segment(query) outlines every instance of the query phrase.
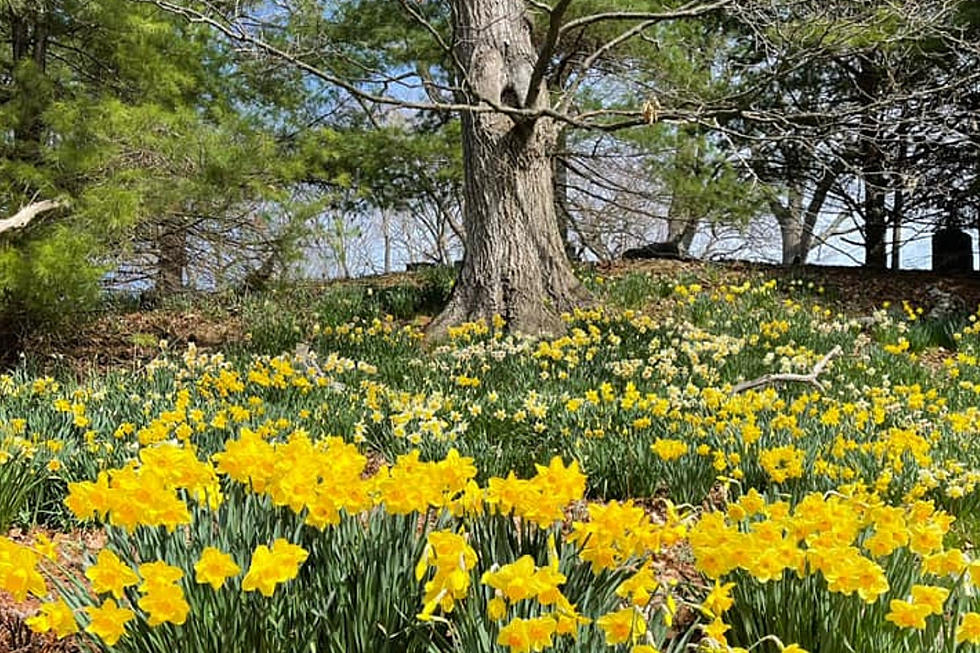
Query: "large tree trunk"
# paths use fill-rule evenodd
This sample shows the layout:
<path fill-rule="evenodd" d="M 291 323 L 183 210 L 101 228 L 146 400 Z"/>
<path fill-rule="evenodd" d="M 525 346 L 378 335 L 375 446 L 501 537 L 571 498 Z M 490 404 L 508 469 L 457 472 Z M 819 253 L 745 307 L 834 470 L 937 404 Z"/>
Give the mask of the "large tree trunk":
<path fill-rule="evenodd" d="M 805 265 L 813 245 L 814 233 L 819 216 L 831 188 L 837 177 L 838 172 L 836 167 L 828 167 L 815 187 L 808 203 L 804 206 L 803 189 L 798 182 L 791 182 L 788 192 L 788 208 L 774 199 L 770 204 L 771 209 L 776 218 L 780 228 L 782 249 L 782 264 L 787 265 Z"/>
<path fill-rule="evenodd" d="M 797 220 L 792 219 L 788 220 L 779 220 L 782 248 L 782 265 L 803 265 L 805 262 L 802 245 L 803 235 L 803 225 Z"/>
<path fill-rule="evenodd" d="M 528 334 L 555 334 L 564 329 L 559 315 L 588 297 L 574 275 L 564 251 L 555 208 L 553 156 L 560 131 L 551 119 L 516 119 L 497 112 L 465 112 L 462 117 L 464 157 L 464 222 L 467 252 L 448 306 L 430 325 L 429 333 L 438 337 L 452 324 L 501 315 L 511 330 Z M 514 107 L 524 106 L 537 54 L 531 40 L 531 28 L 523 0 L 455 0 L 456 55 L 467 70 L 468 102 L 475 104 L 488 100 Z M 542 86 L 534 105 L 539 109 L 549 100 Z"/>

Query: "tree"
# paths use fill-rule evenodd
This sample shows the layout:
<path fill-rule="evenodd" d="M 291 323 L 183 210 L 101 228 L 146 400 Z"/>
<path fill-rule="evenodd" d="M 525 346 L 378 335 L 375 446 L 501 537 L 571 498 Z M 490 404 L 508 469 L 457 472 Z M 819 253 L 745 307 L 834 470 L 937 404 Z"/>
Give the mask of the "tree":
<path fill-rule="evenodd" d="M 211 26 L 251 54 L 284 60 L 331 88 L 339 89 L 362 102 L 398 107 L 411 112 L 449 112 L 459 114 L 462 124 L 466 253 L 450 302 L 430 327 L 437 333 L 458 322 L 501 315 L 513 330 L 535 334 L 561 331 L 560 314 L 588 299 L 565 255 L 555 207 L 553 157 L 562 128 L 616 130 L 650 124 L 659 120 L 708 119 L 717 111 L 731 111 L 731 107 L 684 106 L 656 109 L 653 102 L 639 102 L 628 78 L 619 79 L 608 106 L 580 112 L 575 101 L 592 83 L 596 67 L 624 48 L 643 47 L 644 33 L 666 21 L 697 18 L 732 4 L 731 0 L 717 0 L 676 5 L 647 1 L 623 3 L 558 1 L 552 6 L 520 0 L 458 0 L 424 3 L 401 0 L 402 20 L 428 41 L 424 48 L 418 38 L 376 38 L 385 21 L 378 18 L 391 3 L 366 0 L 335 3 L 329 8 L 282 2 L 279 12 L 267 6 L 182 4 L 168 0 L 152 0 L 157 6 Z M 403 67 L 387 67 L 395 51 L 403 62 L 407 53 L 416 58 L 414 84 Z M 338 34 L 337 24 L 359 22 L 364 32 Z M 382 45 L 368 48 L 370 37 Z"/>
<path fill-rule="evenodd" d="M 749 173 L 744 154 L 731 147 L 726 136 L 715 127 L 703 124 L 660 121 L 648 128 L 623 130 L 612 133 L 574 130 L 562 152 L 563 166 L 571 172 L 563 183 L 573 217 L 569 221 L 582 244 L 601 260 L 615 257 L 621 250 L 655 240 L 672 242 L 686 255 L 699 226 L 720 223 L 743 226 L 759 212 L 758 184 Z M 600 70 L 612 79 L 623 75 L 623 70 L 641 71 L 642 77 L 634 74 L 633 104 L 642 105 L 644 96 L 666 106 L 724 105 L 739 94 L 739 75 L 734 75 L 728 62 L 739 41 L 731 19 L 720 13 L 693 21 L 669 21 L 648 30 L 643 40 L 657 43 L 655 48 L 635 47 L 619 51 L 602 64 Z M 578 102 L 583 111 L 601 108 L 610 98 L 592 99 L 599 91 L 585 91 Z M 612 32 L 602 38 L 615 38 Z"/>
<path fill-rule="evenodd" d="M 832 218 L 831 235 L 859 234 L 860 240 L 844 240 L 863 249 L 865 266 L 885 268 L 888 229 L 891 225 L 893 262 L 897 261 L 902 224 L 929 220 L 928 195 L 949 196 L 952 180 L 962 178 L 963 168 L 937 169 L 932 184 L 916 183 L 937 161 L 965 143 L 964 99 L 976 88 L 977 47 L 956 20 L 972 4 L 958 0 L 857 2 L 838 0 L 834 2 L 801 2 L 748 5 L 739 13 L 743 31 L 751 37 L 744 64 L 771 86 L 761 97 L 768 112 L 795 115 L 797 119 L 770 124 L 738 124 L 732 139 L 751 150 L 755 173 L 772 187 L 770 206 L 783 234 L 783 263 L 804 262 L 811 247 L 828 240 L 815 231 L 819 217 L 830 218 L 828 205 L 841 204 L 844 209 Z"/>
<path fill-rule="evenodd" d="M 351 125 L 337 123 L 308 133 L 302 137 L 310 161 L 302 186 L 325 197 L 328 210 L 359 221 L 364 233 L 380 232 L 386 273 L 392 271 L 394 250 L 400 246 L 408 262 L 452 263 L 454 244 L 462 241 L 461 206 L 462 169 L 459 121 L 419 122 L 397 121 L 391 115 L 358 116 Z M 409 235 L 412 242 L 404 242 Z"/>
<path fill-rule="evenodd" d="M 868 180 L 871 242 L 880 231 L 881 191 L 889 172 L 875 167 L 883 136 L 880 128 L 902 97 L 870 87 L 874 52 L 887 45 L 900 53 L 914 47 L 915 35 L 947 13 L 959 0 L 902 1 L 766 2 L 723 0 L 553 0 L 549 3 L 525 0 L 345 0 L 338 2 L 198 2 L 194 0 L 144 0 L 222 33 L 246 58 L 282 61 L 308 77 L 311 91 L 339 93 L 372 112 L 379 106 L 412 122 L 436 115 L 458 115 L 462 129 L 465 259 L 450 302 L 430 327 L 437 334 L 456 322 L 502 315 L 513 329 L 534 334 L 561 331 L 561 313 L 588 299 L 569 266 L 560 232 L 568 217 L 556 192 L 555 155 L 568 132 L 612 133 L 658 123 L 695 125 L 692 134 L 719 133 L 734 141 L 733 154 L 742 155 L 750 143 L 797 144 L 816 152 L 810 137 L 839 129 L 854 137 L 863 161 L 846 170 Z M 692 85 L 689 93 L 664 92 L 663 76 L 653 73 L 662 45 L 662 26 L 687 19 L 719 31 L 717 54 L 730 56 L 698 64 L 705 72 L 718 71 L 725 84 Z M 869 60 L 867 83 L 843 98 L 819 95 L 816 110 L 783 99 L 796 91 L 779 80 L 813 64 L 806 56 L 816 52 L 827 66 L 840 59 Z M 936 85 L 916 91 L 934 96 L 942 90 Z"/>
<path fill-rule="evenodd" d="M 160 288 L 173 291 L 183 285 L 188 267 L 221 236 L 240 244 L 273 241 L 259 216 L 273 205 L 286 206 L 283 182 L 292 167 L 255 101 L 229 72 L 226 45 L 211 32 L 151 7 L 123 0 L 6 0 L 0 24 L 0 128 L 6 136 L 0 140 L 0 216 L 24 216 L 39 207 L 48 207 L 0 234 L 0 318 L 3 334 L 74 316 L 92 306 L 106 278 L 143 282 L 155 276 Z M 126 275 L 109 275 L 123 265 Z"/>

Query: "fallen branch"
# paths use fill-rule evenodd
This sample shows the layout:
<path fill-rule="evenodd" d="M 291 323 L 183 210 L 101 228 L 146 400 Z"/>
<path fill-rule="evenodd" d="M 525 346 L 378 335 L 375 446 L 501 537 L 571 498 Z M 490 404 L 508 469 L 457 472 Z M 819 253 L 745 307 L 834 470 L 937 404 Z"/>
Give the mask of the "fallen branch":
<path fill-rule="evenodd" d="M 312 352 L 308 343 L 302 342 L 296 345 L 294 353 L 294 357 L 299 364 L 306 366 L 307 374 L 311 369 L 319 377 L 330 379 L 323 371 L 318 364 L 316 360 L 315 353 Z M 341 382 L 330 380 L 327 386 L 330 389 L 336 391 L 345 391 L 348 387 Z"/>
<path fill-rule="evenodd" d="M 825 389 L 818 379 L 818 377 L 830 361 L 842 353 L 842 348 L 838 344 L 816 364 L 811 372 L 807 374 L 795 374 L 791 373 L 775 374 L 768 374 L 753 380 L 742 382 L 733 387 L 731 393 L 736 394 L 758 387 L 780 382 L 790 382 L 807 383 L 815 386 L 823 392 Z"/>
<path fill-rule="evenodd" d="M 44 200 L 29 204 L 20 209 L 16 214 L 11 217 L 0 220 L 0 234 L 5 232 L 24 227 L 40 214 L 49 211 L 66 206 L 63 202 L 52 200 Z"/>

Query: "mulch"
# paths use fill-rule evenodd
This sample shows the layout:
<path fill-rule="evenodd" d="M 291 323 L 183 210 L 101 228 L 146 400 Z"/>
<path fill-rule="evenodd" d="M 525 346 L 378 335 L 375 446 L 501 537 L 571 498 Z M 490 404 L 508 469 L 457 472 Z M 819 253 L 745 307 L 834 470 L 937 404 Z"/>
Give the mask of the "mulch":
<path fill-rule="evenodd" d="M 51 635 L 40 635 L 30 630 L 24 620 L 36 613 L 41 601 L 33 597 L 22 603 L 15 603 L 12 596 L 0 590 L 0 653 L 77 653 L 83 650 L 73 636 L 59 641 Z M 41 533 L 57 544 L 59 556 L 56 564 L 44 559 L 44 573 L 65 583 L 71 577 L 84 580 L 83 570 L 86 553 L 94 554 L 105 545 L 105 537 L 102 531 L 95 529 L 78 529 L 65 533 L 42 528 L 34 528 L 25 532 L 17 527 L 8 532 L 7 537 L 23 545 L 31 545 Z"/>

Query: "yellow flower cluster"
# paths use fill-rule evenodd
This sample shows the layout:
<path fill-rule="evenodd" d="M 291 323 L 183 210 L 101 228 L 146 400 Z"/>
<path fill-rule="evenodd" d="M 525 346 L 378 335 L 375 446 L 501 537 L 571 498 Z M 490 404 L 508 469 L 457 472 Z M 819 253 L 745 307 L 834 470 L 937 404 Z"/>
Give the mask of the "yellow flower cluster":
<path fill-rule="evenodd" d="M 438 607 L 445 613 L 453 612 L 454 602 L 466 596 L 470 586 L 470 571 L 475 567 L 477 560 L 476 552 L 467 544 L 465 534 L 442 531 L 435 531 L 428 534 L 426 548 L 415 570 L 417 580 L 422 581 L 431 566 L 436 570 L 435 576 L 425 583 L 424 608 L 418 616 L 423 620 L 429 620 Z"/>
<path fill-rule="evenodd" d="M 759 453 L 759 463 L 775 483 L 783 483 L 787 480 L 801 478 L 804 472 L 803 464 L 805 455 L 803 451 L 791 445 L 766 449 Z"/>
<path fill-rule="evenodd" d="M 307 523 L 320 528 L 339 523 L 341 509 L 353 513 L 370 508 L 369 486 L 361 477 L 367 459 L 352 446 L 339 438 L 327 438 L 315 443 L 304 431 L 294 431 L 283 444 L 274 444 L 249 428 L 243 427 L 239 439 L 226 442 L 224 451 L 214 455 L 217 471 L 249 487 L 255 492 L 268 495 L 275 505 L 287 506 L 297 513 L 307 509 Z"/>
<path fill-rule="evenodd" d="M 943 614 L 945 601 L 951 592 L 946 588 L 920 585 L 916 585 L 911 588 L 911 601 L 896 599 L 889 601 L 890 612 L 886 615 L 885 619 L 902 628 L 925 629 L 927 616 Z"/>
<path fill-rule="evenodd" d="M 901 508 L 844 496 L 808 494 L 793 508 L 786 502 L 767 503 L 753 490 L 728 507 L 727 514 L 716 512 L 706 514 L 690 530 L 689 539 L 699 569 L 712 578 L 719 579 L 737 569 L 743 570 L 762 583 L 781 578 L 787 570 L 800 577 L 821 573 L 830 591 L 847 595 L 855 594 L 868 604 L 876 601 L 891 588 L 880 559 L 904 547 L 922 559 L 922 572 L 939 576 L 961 574 L 967 567 L 966 559 L 958 549 L 942 551 L 943 538 L 953 519 L 930 503 L 920 501 Z M 912 588 L 911 601 L 892 599 L 887 619 L 902 627 L 925 628 L 925 617 L 941 614 L 949 589 L 917 585 Z M 709 597 L 704 606 L 718 617 L 730 604 Z"/>
<path fill-rule="evenodd" d="M 575 606 L 565 597 L 559 586 L 565 583 L 567 577 L 558 570 L 558 557 L 552 535 L 549 548 L 549 564 L 545 567 L 537 567 L 530 556 L 522 556 L 517 561 L 489 570 L 482 575 L 481 582 L 495 590 L 495 595 L 488 605 L 489 616 L 495 620 L 505 619 L 509 605 L 526 600 L 534 600 L 540 605 L 552 609 L 547 613 L 534 619 L 514 618 L 501 629 L 497 643 L 510 647 L 512 651 L 537 650 L 552 646 L 552 636 L 577 636 L 579 626 L 589 623 L 589 619 L 577 613 Z"/>
<path fill-rule="evenodd" d="M 591 503 L 588 508 L 589 520 L 585 522 L 574 522 L 568 540 L 580 546 L 579 558 L 590 563 L 594 572 L 616 568 L 632 558 L 638 558 L 650 553 L 657 553 L 682 541 L 687 533 L 687 527 L 672 505 L 668 504 L 665 524 L 656 524 L 645 511 L 630 500 L 626 502 L 613 501 L 606 504 Z"/>
<path fill-rule="evenodd" d="M 190 523 L 191 519 L 186 502 L 178 496 L 181 489 L 215 507 L 221 502 L 221 497 L 215 472 L 209 463 L 199 461 L 191 448 L 165 443 L 140 451 L 140 465 L 134 461 L 125 467 L 100 473 L 96 481 L 82 481 L 69 484 L 69 495 L 64 502 L 80 520 L 98 518 L 131 531 L 138 526 L 164 526 L 172 532 L 177 525 Z"/>
<path fill-rule="evenodd" d="M 107 645 L 112 646 L 124 635 L 126 624 L 137 616 L 133 609 L 116 602 L 128 600 L 126 589 L 135 586 L 140 596 L 135 603 L 145 616 L 147 625 L 153 627 L 168 623 L 178 626 L 184 624 L 191 609 L 180 582 L 184 575 L 183 570 L 163 561 L 143 562 L 136 571 L 109 548 L 99 551 L 96 562 L 84 571 L 96 595 L 110 594 L 100 605 L 86 607 L 90 622 L 86 630 L 102 639 Z M 267 597 L 271 597 L 277 586 L 295 578 L 309 552 L 279 537 L 270 547 L 259 545 L 253 553 L 249 569 L 242 581 L 243 591 L 258 591 Z M 28 626 L 37 633 L 53 632 L 59 639 L 78 631 L 77 621 L 72 611 L 62 599 L 41 604 L 39 613 L 27 620 Z M 216 592 L 227 579 L 238 575 L 242 570 L 228 554 L 208 546 L 195 565 L 196 579 L 199 584 L 210 584 Z M 37 566 L 37 555 L 22 545 L 10 543 L 10 551 L 16 551 L 20 558 L 19 576 L 29 579 L 29 583 L 5 584 L 2 588 L 15 594 L 16 599 L 22 601 L 28 591 L 40 598 L 48 592 Z"/>
<path fill-rule="evenodd" d="M 688 451 L 689 447 L 687 443 L 681 440 L 658 438 L 651 446 L 651 450 L 663 460 L 668 462 L 676 460 L 685 455 Z"/>
<path fill-rule="evenodd" d="M 138 601 L 138 606 L 149 615 L 147 622 L 149 626 L 156 626 L 166 622 L 181 626 L 186 620 L 190 607 L 178 582 L 183 576 L 183 570 L 161 561 L 141 564 L 138 571 L 144 582 L 139 587 L 139 591 L 144 594 Z"/>
<path fill-rule="evenodd" d="M 570 328 L 561 338 L 532 342 L 503 335 L 499 318 L 456 327 L 451 343 L 425 356 L 408 353 L 406 363 L 431 378 L 416 388 L 380 374 L 375 366 L 338 355 L 256 356 L 243 365 L 188 349 L 182 365 L 163 356 L 147 367 L 147 378 L 170 375 L 142 391 L 119 389 L 112 405 L 98 387 L 64 390 L 50 378 L 24 382 L 0 375 L 0 395 L 40 405 L 74 437 L 48 441 L 38 432 L 49 416 L 9 416 L 0 421 L 0 462 L 11 456 L 37 457 L 34 467 L 71 480 L 73 455 L 90 455 L 97 479 L 71 484 L 67 503 L 78 517 L 120 526 L 133 536 L 140 526 L 176 528 L 223 502 L 220 483 L 264 496 L 257 504 L 287 507 L 316 529 L 388 515 L 415 515 L 404 523 L 454 523 L 454 529 L 432 533 L 417 572 L 425 584 L 421 618 L 450 613 L 478 578 L 494 592 L 486 610 L 500 626 L 498 643 L 514 651 L 544 650 L 588 621 L 565 598 L 567 580 L 552 559 L 542 568 L 530 557 L 478 561 L 473 547 L 479 521 L 496 514 L 521 527 L 561 530 L 578 549 L 574 563 L 632 574 L 618 585 L 616 610 L 592 617 L 608 643 L 650 653 L 642 635 L 659 611 L 672 616 L 675 590 L 657 579 L 651 555 L 689 539 L 698 568 L 715 581 L 697 610 L 709 620 L 703 633 L 721 644 L 733 612 L 733 574 L 778 588 L 819 576 L 818 587 L 853 597 L 856 606 L 890 600 L 882 629 L 912 637 L 945 619 L 959 642 L 980 643 L 980 614 L 959 611 L 977 606 L 959 588 L 980 578 L 980 567 L 960 550 L 942 548 L 952 517 L 923 499 L 930 497 L 957 514 L 974 507 L 980 476 L 972 463 L 980 413 L 971 403 L 980 393 L 980 368 L 975 325 L 957 334 L 961 349 L 942 363 L 949 377 L 897 384 L 880 367 L 910 365 L 910 327 L 876 311 L 870 333 L 880 344 L 863 342 L 869 331 L 822 306 L 791 300 L 776 302 L 769 285 L 671 284 L 663 317 L 590 308 L 565 316 Z M 792 500 L 767 502 L 753 489 L 721 511 L 683 520 L 671 506 L 662 521 L 644 504 L 616 501 L 587 505 L 588 520 L 573 520 L 587 482 L 577 463 L 555 457 L 528 479 L 511 472 L 478 485 L 475 462 L 452 448 L 443 460 L 425 461 L 417 450 L 375 470 L 356 445 L 393 436 L 395 443 L 452 443 L 465 451 L 482 432 L 510 433 L 543 434 L 569 459 L 615 471 L 618 461 L 602 458 L 629 438 L 640 465 L 650 465 L 670 494 L 711 487 L 719 475 L 761 488 L 789 483 Z M 85 573 L 102 604 L 88 609 L 88 630 L 112 644 L 137 616 L 153 626 L 186 620 L 189 563 L 180 570 L 161 561 L 129 565 L 107 549 Z M 192 567 L 196 582 L 219 590 L 228 584 L 268 596 L 298 574 L 308 552 L 282 539 L 254 549 L 248 562 L 209 547 Z M 732 393 L 737 367 L 747 355 L 772 372 L 805 372 L 838 340 L 848 353 L 824 370 L 822 392 L 790 385 Z M 31 550 L 0 538 L 0 587 L 19 598 L 48 596 L 39 567 L 43 542 Z M 351 343 L 416 339 L 418 332 L 379 320 L 315 329 L 314 335 L 346 338 Z M 45 602 L 30 627 L 62 635 L 79 628 L 66 603 Z M 518 366 L 533 381 L 515 392 L 501 384 L 496 365 Z M 916 579 L 907 595 L 882 597 L 909 584 L 896 581 L 891 556 L 904 556 Z M 332 411 L 347 411 L 353 444 L 316 432 L 333 427 Z M 347 373 L 371 376 L 341 385 L 332 378 Z M 223 451 L 203 460 L 196 447 L 212 451 L 224 441 Z M 106 421 L 117 406 L 127 422 Z M 807 330 L 821 334 L 820 342 L 801 339 Z M 919 312 L 904 308 L 909 321 Z"/>
<path fill-rule="evenodd" d="M 581 499 L 585 492 L 586 476 L 582 474 L 576 460 L 566 467 L 560 458 L 556 456 L 551 461 L 548 466 L 536 465 L 536 475 L 530 479 L 518 479 L 512 472 L 505 478 L 494 477 L 489 479 L 485 495 L 485 502 L 493 509 L 502 514 L 512 513 L 517 516 L 544 527 L 564 519 L 564 508 L 572 502 Z"/>

